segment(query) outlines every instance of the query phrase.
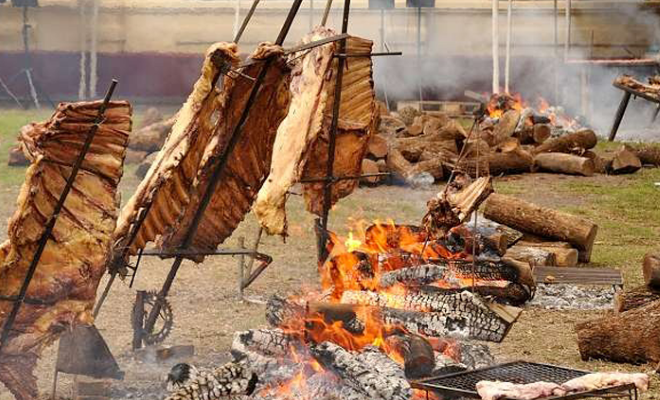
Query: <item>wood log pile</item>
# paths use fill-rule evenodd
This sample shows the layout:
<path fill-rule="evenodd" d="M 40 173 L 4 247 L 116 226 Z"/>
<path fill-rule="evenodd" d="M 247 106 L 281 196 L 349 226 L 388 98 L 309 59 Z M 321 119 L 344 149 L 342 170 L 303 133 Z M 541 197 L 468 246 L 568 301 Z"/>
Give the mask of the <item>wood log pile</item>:
<path fill-rule="evenodd" d="M 599 359 L 636 364 L 641 364 L 649 362 L 660 363 L 660 326 L 657 322 L 660 317 L 660 252 L 647 252 L 642 261 L 642 272 L 645 284 L 616 294 L 615 299 L 614 315 L 610 315 L 576 325 L 577 339 L 582 360 Z"/>
<path fill-rule="evenodd" d="M 624 174 L 636 172 L 644 165 L 660 166 L 660 149 L 653 146 L 635 146 L 625 145 L 613 152 L 597 153 L 593 150 L 599 140 L 593 130 L 579 127 L 575 121 L 557 121 L 556 112 L 541 112 L 531 108 L 523 108 L 520 102 L 507 94 L 492 97 L 488 105 L 488 115 L 471 130 L 448 116 L 440 113 L 426 114 L 409 107 L 394 113 L 382 112 L 380 123 L 380 134 L 374 136 L 372 150 L 363 164 L 362 173 L 389 172 L 393 174 L 394 180 L 415 186 L 449 178 L 452 170 L 456 169 L 473 176 L 518 174 L 532 172 L 544 172 L 583 176 L 591 176 L 597 173 L 608 174 Z M 381 178 L 369 178 L 365 183 L 374 184 L 386 181 Z"/>

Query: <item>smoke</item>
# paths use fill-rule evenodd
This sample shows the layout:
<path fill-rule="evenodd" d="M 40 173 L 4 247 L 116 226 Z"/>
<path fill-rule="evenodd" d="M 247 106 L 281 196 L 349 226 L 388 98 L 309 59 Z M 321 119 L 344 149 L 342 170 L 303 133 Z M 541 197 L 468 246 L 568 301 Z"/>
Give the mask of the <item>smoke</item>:
<path fill-rule="evenodd" d="M 400 100 L 471 100 L 464 96 L 464 91 L 490 92 L 492 75 L 490 10 L 452 12 L 422 11 L 421 60 L 417 60 L 417 15 L 414 9 L 404 15 L 400 13 L 387 14 L 385 18 L 385 37 L 391 51 L 403 50 L 405 56 L 375 58 L 375 81 L 380 98 L 386 97 L 392 102 Z M 561 9 L 558 19 L 559 45 L 555 52 L 553 41 L 553 10 L 514 9 L 513 22 L 511 90 L 522 94 L 524 99 L 532 103 L 540 96 L 565 109 L 570 115 L 578 116 L 601 135 L 607 135 L 623 93 L 612 85 L 614 78 L 624 73 L 633 75 L 643 81 L 657 71 L 650 67 L 630 67 L 573 62 L 563 63 L 564 47 L 565 17 Z M 660 36 L 660 18 L 651 8 L 628 3 L 611 9 L 594 11 L 574 7 L 572 18 L 570 60 L 583 60 L 597 58 L 657 58 Z M 631 101 L 620 129 L 620 138 L 645 138 L 655 105 L 640 99 Z M 504 85 L 504 50 L 506 34 L 506 13 L 503 9 L 500 15 L 500 87 Z M 377 50 L 380 43 L 379 26 L 372 26 L 370 30 L 359 33 L 375 39 Z"/>

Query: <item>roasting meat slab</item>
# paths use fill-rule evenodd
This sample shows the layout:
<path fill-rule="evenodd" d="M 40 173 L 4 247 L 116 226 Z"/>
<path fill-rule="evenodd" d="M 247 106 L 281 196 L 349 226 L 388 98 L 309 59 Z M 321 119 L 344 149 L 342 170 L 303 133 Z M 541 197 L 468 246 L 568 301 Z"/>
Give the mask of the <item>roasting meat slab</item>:
<path fill-rule="evenodd" d="M 191 251 L 212 251 L 231 234 L 249 211 L 269 171 L 274 142 L 278 127 L 287 114 L 291 96 L 288 89 L 290 80 L 290 69 L 285 61 L 281 47 L 264 43 L 257 48 L 251 58 L 258 60 L 274 57 L 263 83 L 241 132 L 239 141 L 230 154 L 210 202 L 199 225 L 190 247 Z M 204 151 L 193 182 L 189 205 L 183 211 L 175 224 L 165 226 L 164 233 L 158 244 L 165 249 L 175 249 L 181 246 L 194 215 L 209 184 L 210 179 L 224 152 L 231 135 L 245 107 L 254 82 L 242 77 L 234 79 L 232 90 L 226 93 L 226 105 L 219 110 L 218 122 L 211 140 Z M 242 70 L 243 74 L 256 78 L 266 63 L 257 62 Z M 200 261 L 203 257 L 190 256 L 193 260 Z"/>
<path fill-rule="evenodd" d="M 223 90 L 220 94 L 213 86 L 214 77 L 218 74 L 218 67 L 214 62 L 214 57 L 221 57 L 234 66 L 238 63 L 237 48 L 235 44 L 225 43 L 217 43 L 209 48 L 202 68 L 201 75 L 195 84 L 192 92 L 178 114 L 178 118 L 157 158 L 132 197 L 122 209 L 115 234 L 115 256 L 122 255 L 123 248 L 130 245 L 127 255 L 134 255 L 148 243 L 155 240 L 165 232 L 166 227 L 173 226 L 190 202 L 192 186 L 203 154 L 214 133 L 214 128 L 211 122 L 211 115 L 227 107 L 228 95 L 232 90 L 235 81 L 227 77 L 223 78 Z M 130 243 L 133 229 L 143 209 L 147 209 L 147 215 L 135 234 L 135 239 Z"/>
<path fill-rule="evenodd" d="M 332 62 L 337 46 L 331 43 L 313 49 L 307 52 L 295 53 L 290 57 L 294 63 L 292 70 L 290 88 L 292 99 L 288 114 L 279 126 L 275 141 L 270 174 L 259 192 L 253 209 L 261 224 L 269 234 L 286 234 L 286 221 L 285 206 L 288 189 L 300 180 L 308 153 L 323 128 L 329 91 L 328 87 L 329 83 L 328 77 L 332 75 Z M 329 28 L 319 27 L 301 40 L 303 44 L 333 36 L 335 32 Z"/>
<path fill-rule="evenodd" d="M 334 176 L 352 176 L 359 175 L 361 171 L 361 164 L 366 152 L 368 143 L 376 128 L 378 115 L 375 100 L 373 76 L 373 67 L 371 56 L 351 57 L 346 59 L 343 81 L 334 163 Z M 334 59 L 330 73 L 326 74 L 326 100 L 324 118 L 321 130 L 307 157 L 302 176 L 305 179 L 325 177 L 328 157 L 328 147 L 334 95 L 334 90 L 338 59 Z M 322 214 L 323 202 L 324 182 L 304 183 L 303 188 L 307 210 L 318 215 Z M 346 42 L 346 54 L 371 54 L 373 41 L 351 36 Z M 358 180 L 342 180 L 332 184 L 331 194 L 332 204 L 351 193 L 358 184 Z M 339 44 L 335 44 L 337 51 Z"/>
<path fill-rule="evenodd" d="M 127 102 L 117 101 L 109 104 L 104 124 L 98 130 L 57 221 L 51 238 L 48 242 L 27 292 L 27 301 L 22 306 L 0 357 L 0 379 L 18 400 L 32 400 L 38 398 L 36 380 L 32 373 L 41 350 L 56 339 L 60 333 L 78 323 L 92 323 L 91 311 L 99 282 L 105 270 L 117 218 L 118 205 L 117 186 L 122 175 L 123 162 L 131 126 L 131 107 Z M 101 104 L 97 102 L 61 103 L 49 121 L 24 127 L 20 134 L 21 146 L 32 161 L 17 199 L 17 209 L 9 221 L 8 234 L 9 240 L 0 246 L 0 297 L 16 296 L 19 292 L 46 224 L 63 189 Z M 13 303 L 8 301 L 0 301 L 0 326 L 4 326 Z"/>

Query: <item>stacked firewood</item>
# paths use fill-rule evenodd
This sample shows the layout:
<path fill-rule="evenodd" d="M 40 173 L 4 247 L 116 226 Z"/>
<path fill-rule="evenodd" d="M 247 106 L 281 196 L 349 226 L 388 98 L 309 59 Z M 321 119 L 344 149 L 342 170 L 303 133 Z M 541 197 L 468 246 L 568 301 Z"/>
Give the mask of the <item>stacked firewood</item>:
<path fill-rule="evenodd" d="M 657 322 L 660 317 L 660 252 L 649 252 L 644 257 L 642 263 L 642 271 L 645 284 L 629 290 L 617 293 L 615 297 L 615 315 L 609 315 L 603 318 L 584 322 L 576 326 L 578 344 L 581 356 L 585 361 L 591 358 L 637 364 L 649 362 L 660 363 L 660 326 Z"/>

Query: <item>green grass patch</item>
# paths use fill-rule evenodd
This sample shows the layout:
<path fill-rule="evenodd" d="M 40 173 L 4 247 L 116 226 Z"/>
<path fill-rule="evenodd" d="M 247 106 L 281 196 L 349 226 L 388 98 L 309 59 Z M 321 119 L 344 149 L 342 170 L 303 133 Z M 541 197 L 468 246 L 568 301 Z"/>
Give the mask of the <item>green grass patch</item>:
<path fill-rule="evenodd" d="M 53 111 L 49 109 L 35 110 L 7 109 L 0 109 L 0 186 L 4 187 L 12 185 L 18 185 L 23 181 L 25 168 L 21 167 L 11 167 L 7 166 L 9 150 L 17 144 L 17 138 L 20 128 L 30 122 L 37 122 L 45 120 L 51 116 Z"/>

